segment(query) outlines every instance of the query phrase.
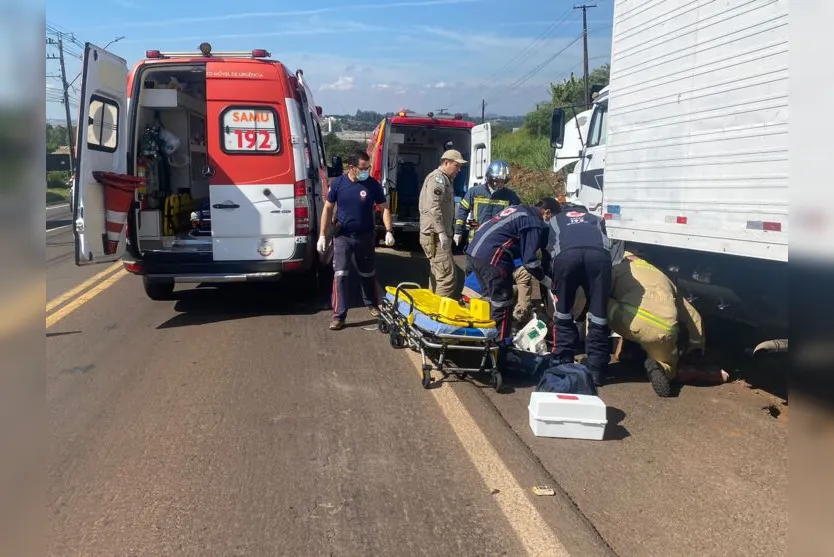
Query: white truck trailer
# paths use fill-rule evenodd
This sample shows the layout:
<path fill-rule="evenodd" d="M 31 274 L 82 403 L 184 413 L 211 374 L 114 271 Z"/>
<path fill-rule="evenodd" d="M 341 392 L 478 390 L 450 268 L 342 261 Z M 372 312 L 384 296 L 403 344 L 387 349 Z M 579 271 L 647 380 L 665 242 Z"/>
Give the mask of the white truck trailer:
<path fill-rule="evenodd" d="M 591 109 L 566 123 L 564 109 L 554 109 L 551 141 L 556 150 L 554 172 L 572 161 L 577 163 L 567 181 L 566 200 L 581 204 L 605 218 L 610 237 L 621 240 L 671 275 L 683 293 L 703 312 L 712 312 L 759 327 L 763 340 L 787 335 L 788 189 L 788 0 L 615 0 L 610 82 L 597 96 Z"/>

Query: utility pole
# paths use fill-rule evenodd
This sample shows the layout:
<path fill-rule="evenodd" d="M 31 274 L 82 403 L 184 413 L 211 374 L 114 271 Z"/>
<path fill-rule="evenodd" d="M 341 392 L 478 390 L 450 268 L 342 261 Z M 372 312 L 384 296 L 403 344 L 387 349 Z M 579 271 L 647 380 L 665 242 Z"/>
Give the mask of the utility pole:
<path fill-rule="evenodd" d="M 486 103 L 485 99 L 482 99 L 481 110 L 481 124 L 485 123 L 485 111 Z"/>
<path fill-rule="evenodd" d="M 584 87 L 586 108 L 590 107 L 589 71 L 588 46 L 587 19 L 587 9 L 596 7 L 595 3 L 594 5 L 581 4 L 583 5 L 574 6 L 574 9 L 582 9 L 583 29 L 583 59 L 584 81 Z"/>
<path fill-rule="evenodd" d="M 67 138 L 70 160 L 70 173 L 74 175 L 75 153 L 75 148 L 72 131 L 72 124 L 69 97 L 69 84 L 67 80 L 64 55 L 62 35 L 59 35 L 57 41 L 53 39 L 48 39 L 46 44 L 57 45 L 59 54 L 57 58 L 60 64 L 63 95 L 63 102 L 65 110 L 67 130 Z M 55 59 L 55 56 L 48 56 L 49 59 Z"/>

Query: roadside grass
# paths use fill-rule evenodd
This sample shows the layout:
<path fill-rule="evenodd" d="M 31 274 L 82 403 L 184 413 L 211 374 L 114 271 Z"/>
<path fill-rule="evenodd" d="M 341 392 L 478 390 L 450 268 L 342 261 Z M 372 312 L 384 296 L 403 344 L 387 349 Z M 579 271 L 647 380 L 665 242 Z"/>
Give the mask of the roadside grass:
<path fill-rule="evenodd" d="M 511 179 L 510 186 L 517 192 L 523 203 L 532 204 L 547 196 L 555 197 L 564 192 L 564 183 L 561 177 L 551 171 L 553 160 L 553 152 L 548 138 L 535 136 L 523 129 L 516 132 L 503 134 L 494 140 L 493 145 L 492 160 L 502 159 L 511 165 Z"/>
<path fill-rule="evenodd" d="M 495 139 L 493 145 L 493 160 L 502 159 L 508 162 L 513 167 L 517 166 L 533 170 L 545 171 L 552 168 L 553 154 L 548 138 L 533 136 L 523 128 L 516 132 L 504 134 Z"/>
<path fill-rule="evenodd" d="M 69 188 L 65 187 L 47 188 L 46 195 L 46 204 L 61 203 L 65 203 L 69 201 L 69 194 L 70 196 Z"/>

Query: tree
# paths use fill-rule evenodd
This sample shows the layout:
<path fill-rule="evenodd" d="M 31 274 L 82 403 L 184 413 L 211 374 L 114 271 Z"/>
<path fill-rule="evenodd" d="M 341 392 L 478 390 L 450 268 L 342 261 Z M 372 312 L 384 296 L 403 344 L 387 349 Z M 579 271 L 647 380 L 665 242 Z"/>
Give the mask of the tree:
<path fill-rule="evenodd" d="M 577 113 L 586 109 L 584 94 L 584 80 L 571 74 L 569 78 L 557 84 L 551 83 L 551 98 L 549 102 L 540 103 L 536 110 L 529 112 L 525 119 L 524 127 L 534 136 L 545 136 L 550 134 L 550 122 L 553 109 L 557 107 L 565 109 L 566 120 L 570 120 Z M 592 87 L 604 87 L 609 83 L 610 65 L 606 64 L 591 71 L 588 84 Z"/>
<path fill-rule="evenodd" d="M 351 140 L 343 140 L 338 137 L 334 131 L 324 136 L 323 140 L 326 153 L 329 159 L 328 164 L 331 162 L 333 156 L 341 156 L 343 160 L 352 153 L 358 150 L 365 151 L 367 146 L 360 142 Z"/>

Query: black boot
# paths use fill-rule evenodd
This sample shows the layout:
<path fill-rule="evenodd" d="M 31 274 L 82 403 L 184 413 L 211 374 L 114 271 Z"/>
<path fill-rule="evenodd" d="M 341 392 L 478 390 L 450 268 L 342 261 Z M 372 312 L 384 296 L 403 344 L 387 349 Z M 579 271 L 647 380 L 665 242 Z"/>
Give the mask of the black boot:
<path fill-rule="evenodd" d="M 645 363 L 645 367 L 648 377 L 657 396 L 665 398 L 673 396 L 673 386 L 672 382 L 666 374 L 660 364 L 654 360 L 650 359 L 646 359 Z"/>

